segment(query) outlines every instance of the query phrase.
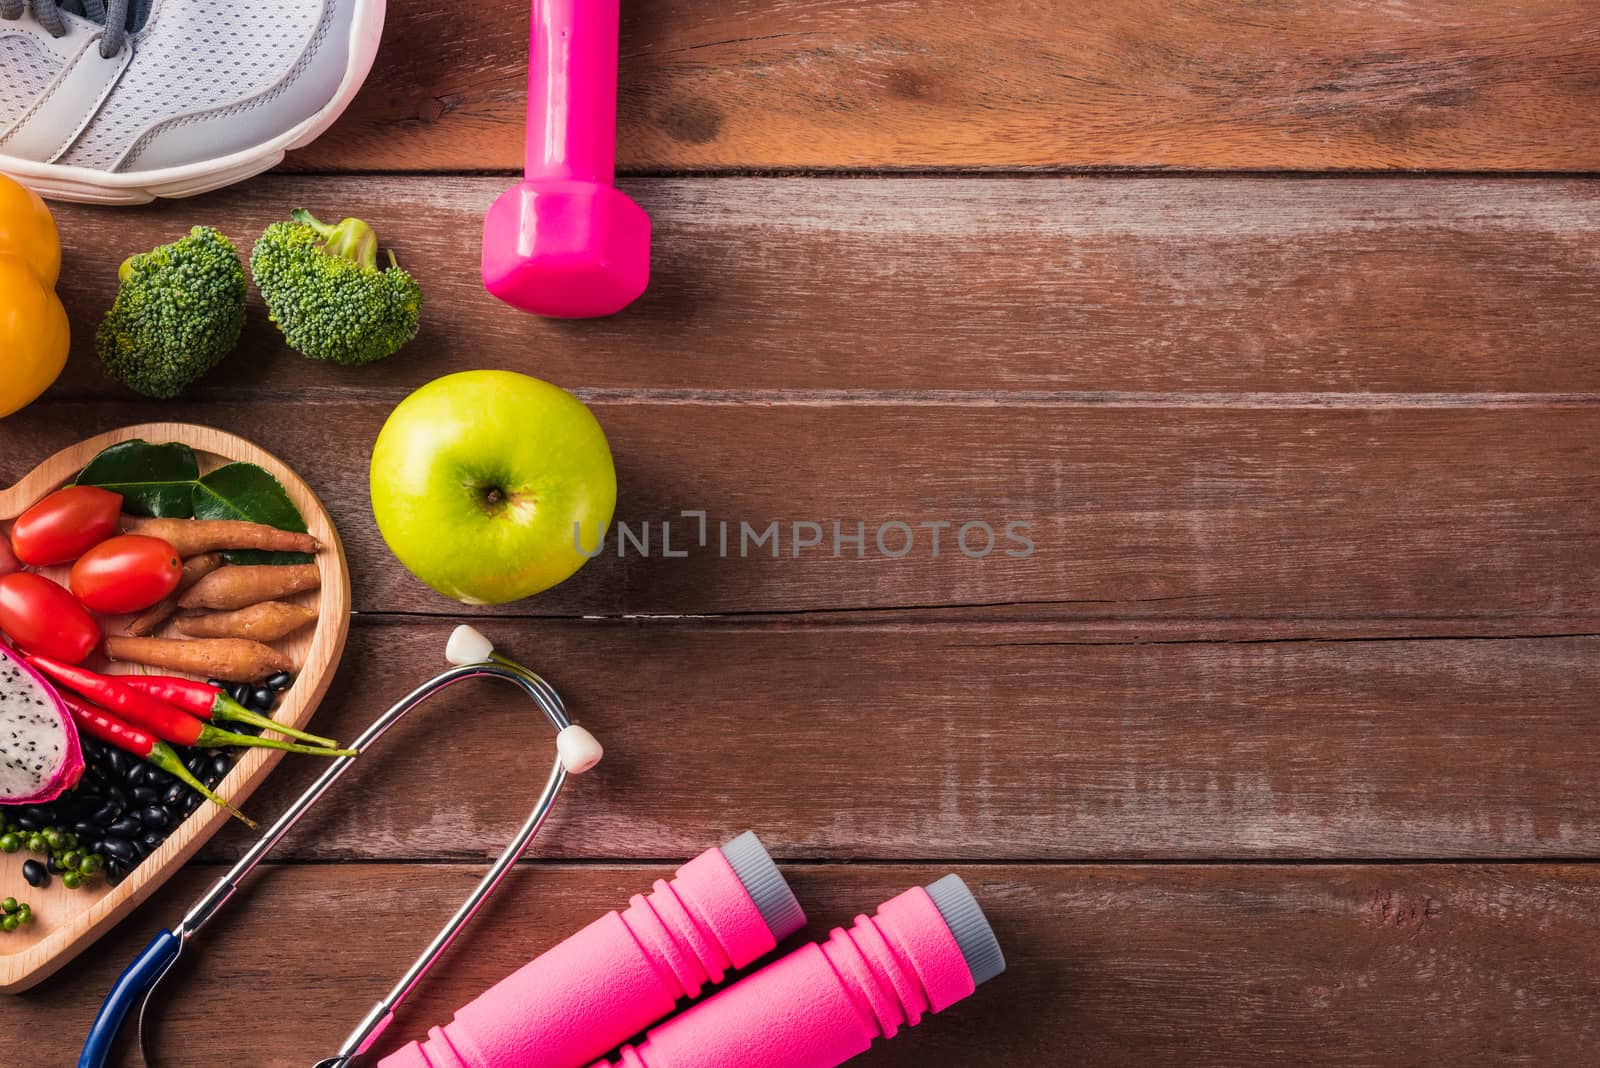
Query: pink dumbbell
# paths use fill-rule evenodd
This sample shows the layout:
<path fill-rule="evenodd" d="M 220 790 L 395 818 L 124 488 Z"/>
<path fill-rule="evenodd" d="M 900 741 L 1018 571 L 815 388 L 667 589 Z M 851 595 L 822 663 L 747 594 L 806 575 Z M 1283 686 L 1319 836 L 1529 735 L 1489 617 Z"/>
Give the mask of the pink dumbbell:
<path fill-rule="evenodd" d="M 804 915 L 783 877 L 755 835 L 747 832 L 719 848 L 711 849 L 681 867 L 672 882 L 656 881 L 652 894 L 634 896 L 626 912 L 612 912 L 535 959 L 459 1010 L 449 1025 L 432 1029 L 426 1042 L 410 1044 L 380 1062 L 382 1068 L 580 1068 L 672 1012 L 681 999 L 698 997 L 704 986 L 721 982 L 728 972 L 751 964 L 805 924 Z"/>
<path fill-rule="evenodd" d="M 892 1038 L 904 1026 L 915 1026 L 925 1013 L 942 1011 L 1005 970 L 1003 955 L 986 918 L 961 878 L 952 874 L 924 888 L 914 888 L 884 904 L 875 917 L 859 916 L 851 929 L 834 929 L 826 943 L 806 945 L 654 1029 L 638 1047 L 625 1047 L 616 1061 L 596 1063 L 592 1068 L 834 1068 L 866 1051 L 877 1037 Z"/>
<path fill-rule="evenodd" d="M 633 200 L 614 188 L 619 0 L 532 0 L 525 180 L 499 197 L 485 216 L 482 262 L 483 283 L 494 296 L 523 310 L 555 317 L 592 317 L 612 314 L 637 299 L 649 282 L 650 218 Z"/>

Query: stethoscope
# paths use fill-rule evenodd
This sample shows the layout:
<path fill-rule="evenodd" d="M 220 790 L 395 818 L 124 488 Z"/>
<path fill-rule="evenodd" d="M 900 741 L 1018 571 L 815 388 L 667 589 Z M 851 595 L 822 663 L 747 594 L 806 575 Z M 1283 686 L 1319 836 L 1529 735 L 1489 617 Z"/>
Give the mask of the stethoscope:
<path fill-rule="evenodd" d="M 454 666 L 417 687 L 382 714 L 350 747 L 361 754 L 407 713 L 432 696 L 463 680 L 484 677 L 503 679 L 525 691 L 557 730 L 557 759 L 532 813 L 463 903 L 396 984 L 367 1014 L 334 1055 L 317 1063 L 313 1068 L 345 1068 L 372 1046 L 392 1020 L 397 1009 L 497 887 L 542 826 L 568 774 L 582 774 L 600 761 L 603 749 L 587 730 L 572 723 L 557 692 L 534 672 L 495 652 L 489 640 L 471 627 L 460 626 L 451 634 L 445 657 Z M 172 967 L 188 940 L 213 918 L 247 876 L 320 797 L 351 767 L 355 757 L 337 758 L 222 878 L 195 904 L 175 929 L 162 931 L 119 976 L 95 1020 L 78 1061 L 78 1068 L 105 1068 L 116 1036 L 132 1006 L 138 1001 L 140 1047 L 147 1064 L 152 1063 L 144 1043 L 145 1017 L 155 988 Z"/>

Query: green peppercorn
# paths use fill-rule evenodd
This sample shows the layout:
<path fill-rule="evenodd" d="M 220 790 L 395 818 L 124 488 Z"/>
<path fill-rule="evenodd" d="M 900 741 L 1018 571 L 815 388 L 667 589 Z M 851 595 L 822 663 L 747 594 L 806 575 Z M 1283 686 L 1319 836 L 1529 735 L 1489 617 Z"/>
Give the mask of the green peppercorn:
<path fill-rule="evenodd" d="M 78 867 L 79 871 L 86 875 L 93 875 L 99 872 L 105 867 L 105 857 L 99 853 L 92 853 L 83 857 Z"/>
<path fill-rule="evenodd" d="M 63 842 L 61 849 L 72 850 L 77 848 L 79 844 L 76 835 L 70 832 L 66 832 L 62 834 Z"/>
<path fill-rule="evenodd" d="M 80 869 L 81 863 L 83 859 L 83 855 L 75 850 L 69 850 L 61 855 L 59 859 L 61 866 L 69 870 Z"/>
<path fill-rule="evenodd" d="M 25 924 L 33 922 L 34 917 L 30 904 L 23 902 L 16 914 L 15 914 L 21 923 Z"/>
<path fill-rule="evenodd" d="M 26 844 L 28 851 L 36 853 L 46 853 L 49 849 L 49 845 L 43 834 L 35 832 L 28 837 Z"/>
<path fill-rule="evenodd" d="M 16 853 L 22 846 L 22 839 L 15 833 L 8 831 L 0 836 L 0 852 L 9 854 Z"/>
<path fill-rule="evenodd" d="M 16 915 L 7 915 L 0 919 L 0 930 L 8 933 L 15 931 L 21 922 Z"/>
<path fill-rule="evenodd" d="M 73 870 L 68 870 L 62 876 L 63 884 L 69 889 L 75 890 L 81 887 L 84 881 L 80 872 Z"/>
<path fill-rule="evenodd" d="M 8 897 L 0 901 L 0 912 L 7 914 L 16 913 L 20 906 L 16 898 L 12 897 Z"/>
<path fill-rule="evenodd" d="M 43 837 L 51 851 L 62 849 L 64 845 L 64 838 L 62 832 L 53 827 L 48 827 L 42 833 Z"/>

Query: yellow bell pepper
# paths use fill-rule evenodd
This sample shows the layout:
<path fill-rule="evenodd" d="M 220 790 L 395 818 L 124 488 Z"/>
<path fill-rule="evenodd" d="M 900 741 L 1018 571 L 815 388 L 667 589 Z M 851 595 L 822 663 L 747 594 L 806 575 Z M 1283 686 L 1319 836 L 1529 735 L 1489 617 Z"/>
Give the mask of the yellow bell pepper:
<path fill-rule="evenodd" d="M 41 198 L 9 178 L 0 175 L 0 419 L 30 404 L 57 378 L 65 365 L 70 343 L 68 316 L 53 289 L 60 271 L 60 244 L 54 221 Z"/>

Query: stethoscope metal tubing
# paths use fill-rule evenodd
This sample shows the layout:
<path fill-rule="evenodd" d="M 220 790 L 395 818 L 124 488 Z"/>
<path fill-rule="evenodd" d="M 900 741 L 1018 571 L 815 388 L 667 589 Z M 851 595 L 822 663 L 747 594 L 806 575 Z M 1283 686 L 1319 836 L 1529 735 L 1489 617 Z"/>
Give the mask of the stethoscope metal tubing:
<path fill-rule="evenodd" d="M 79 1061 L 79 1068 L 103 1068 L 117 1030 L 134 1000 L 140 998 L 140 1043 L 147 1064 L 152 1063 L 144 1044 L 145 1015 L 153 993 L 189 939 L 210 922 L 237 890 L 242 881 L 353 764 L 355 757 L 336 758 L 190 910 L 173 931 L 163 931 L 119 979 L 96 1020 Z M 396 1010 L 500 884 L 543 825 L 568 775 L 559 756 L 533 809 L 517 833 L 462 904 L 396 984 L 356 1027 L 335 1056 L 318 1063 L 317 1068 L 346 1068 L 354 1058 L 370 1048 L 394 1016 Z M 572 725 L 558 693 L 537 674 L 497 653 L 485 661 L 453 667 L 416 687 L 375 720 L 350 746 L 360 756 L 411 710 L 439 692 L 467 679 L 497 677 L 519 687 L 532 699 L 558 733 Z"/>

